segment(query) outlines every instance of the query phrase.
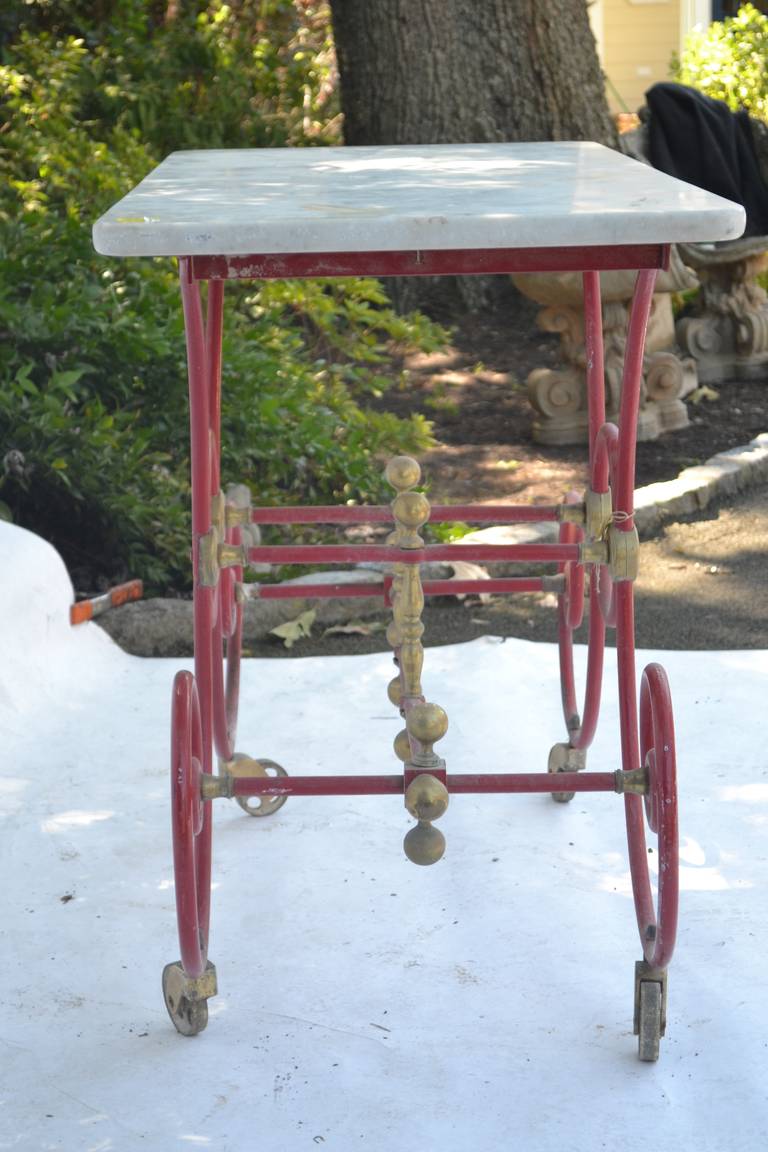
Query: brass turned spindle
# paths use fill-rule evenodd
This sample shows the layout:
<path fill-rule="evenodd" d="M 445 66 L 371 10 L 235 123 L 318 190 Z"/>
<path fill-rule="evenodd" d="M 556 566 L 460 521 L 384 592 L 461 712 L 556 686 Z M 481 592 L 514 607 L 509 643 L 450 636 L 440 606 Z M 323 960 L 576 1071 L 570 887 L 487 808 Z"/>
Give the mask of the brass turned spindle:
<path fill-rule="evenodd" d="M 433 750 L 434 743 L 446 734 L 448 723 L 447 715 L 439 706 L 424 702 L 421 681 L 423 662 L 422 636 L 424 629 L 422 618 L 424 599 L 419 564 L 394 563 L 391 593 L 393 618 L 386 635 L 394 650 L 400 674 L 388 684 L 388 697 L 406 719 L 406 728 L 395 737 L 394 748 L 397 757 L 405 764 L 410 782 L 405 793 L 405 806 L 419 823 L 406 834 L 404 845 L 405 853 L 414 864 L 429 865 L 440 859 L 445 852 L 445 837 L 431 822 L 444 814 L 448 805 L 448 791 L 436 772 L 445 775 L 445 763 Z M 421 549 L 424 543 L 419 531 L 429 519 L 430 507 L 425 495 L 412 490 L 421 480 L 420 465 L 410 457 L 401 456 L 391 459 L 384 476 L 398 493 L 391 505 L 395 527 L 387 542 L 400 549 Z"/>
<path fill-rule="evenodd" d="M 418 567 L 396 562 L 393 566 L 390 594 L 393 616 L 387 631 L 387 638 L 394 651 L 394 659 L 399 674 L 387 685 L 390 702 L 405 716 L 406 706 L 423 700 L 420 682 L 423 654 L 420 640 L 423 629 L 420 617 L 423 606 L 423 595 Z M 425 497 L 410 491 L 421 480 L 421 470 L 417 461 L 404 455 L 391 459 L 385 470 L 385 478 L 398 494 L 391 505 L 395 527 L 386 542 L 395 547 L 420 547 L 423 542 L 417 530 L 429 518 L 429 506 Z M 408 733 L 404 728 L 396 737 L 394 747 L 396 755 L 405 763 L 410 759 L 411 749 Z M 409 512 L 417 512 L 416 520 Z"/>
<path fill-rule="evenodd" d="M 423 663 L 423 651 L 421 640 L 424 628 L 421 618 L 424 602 L 419 566 L 414 564 L 395 563 L 393 572 L 392 603 L 393 618 L 387 633 L 388 639 L 395 651 L 400 670 L 400 689 L 390 688 L 390 699 L 395 695 L 399 706 L 407 706 L 408 700 L 418 700 L 422 698 L 421 675 Z M 417 462 L 410 457 L 400 456 L 390 460 L 385 472 L 386 479 L 398 493 L 391 505 L 395 526 L 389 542 L 401 549 L 419 549 L 425 544 L 418 531 L 429 519 L 430 507 L 425 495 L 411 490 L 421 479 L 421 471 Z"/>

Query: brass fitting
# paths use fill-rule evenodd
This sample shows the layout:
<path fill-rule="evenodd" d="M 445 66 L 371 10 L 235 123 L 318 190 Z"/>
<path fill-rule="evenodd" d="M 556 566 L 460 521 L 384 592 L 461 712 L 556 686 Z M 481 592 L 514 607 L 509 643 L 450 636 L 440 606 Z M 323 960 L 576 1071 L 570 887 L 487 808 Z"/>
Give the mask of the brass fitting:
<path fill-rule="evenodd" d="M 565 592 L 565 574 L 558 574 L 556 575 L 545 575 L 541 577 L 542 587 L 542 591 L 553 593 L 560 595 Z"/>
<path fill-rule="evenodd" d="M 604 493 L 598 493 L 588 488 L 585 499 L 585 529 L 587 538 L 594 540 L 602 539 L 612 524 L 612 495 L 610 489 Z"/>
<path fill-rule="evenodd" d="M 572 504 L 566 503 L 558 505 L 558 519 L 560 522 L 580 524 L 585 524 L 585 507 L 584 503 L 576 503 Z"/>
<path fill-rule="evenodd" d="M 582 564 L 593 564 L 602 565 L 608 563 L 609 552 L 608 543 L 604 540 L 598 539 L 596 540 L 586 540 L 579 544 L 579 562 Z"/>
<path fill-rule="evenodd" d="M 646 795 L 648 791 L 648 775 L 644 766 L 630 771 L 617 770 L 614 774 L 615 780 L 615 791 L 619 794 L 625 794 Z"/>
<path fill-rule="evenodd" d="M 198 542 L 198 580 L 201 585 L 207 587 L 215 587 L 218 581 L 220 569 L 218 554 L 219 550 L 219 534 L 216 528 L 212 527 L 209 532 L 201 536 Z"/>
<path fill-rule="evenodd" d="M 211 496 L 210 512 L 211 526 L 210 531 L 198 539 L 198 581 L 203 587 L 216 587 L 221 568 L 247 563 L 247 552 L 244 560 L 242 545 L 236 549 L 232 546 L 225 543 L 227 526 L 227 509 L 224 495 L 220 490 Z M 236 558 L 232 551 L 238 552 Z"/>
<path fill-rule="evenodd" d="M 614 582 L 632 581 L 637 578 L 639 566 L 639 539 L 637 530 L 634 526 L 628 531 L 622 531 L 613 523 L 608 530 L 608 546 L 611 575 Z"/>
<path fill-rule="evenodd" d="M 227 529 L 237 526 L 250 525 L 251 519 L 251 506 L 252 502 L 250 489 L 245 484 L 234 484 L 227 487 L 225 503 L 225 525 Z"/>
<path fill-rule="evenodd" d="M 213 587 L 217 585 L 220 572 L 222 568 L 248 565 L 248 544 L 233 545 L 222 542 L 218 530 L 214 525 L 209 532 L 199 538 L 198 547 L 198 580 L 201 585 L 207 587 Z"/>
<path fill-rule="evenodd" d="M 205 773 L 201 774 L 201 798 L 204 802 L 220 798 L 233 798 L 233 787 L 234 776 L 226 772 L 222 774 L 216 775 Z"/>

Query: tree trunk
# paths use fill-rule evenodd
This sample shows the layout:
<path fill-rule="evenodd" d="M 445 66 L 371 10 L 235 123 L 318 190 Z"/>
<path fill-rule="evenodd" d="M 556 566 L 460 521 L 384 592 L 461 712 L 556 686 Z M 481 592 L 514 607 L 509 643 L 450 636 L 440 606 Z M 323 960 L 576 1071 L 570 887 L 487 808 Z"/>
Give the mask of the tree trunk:
<path fill-rule="evenodd" d="M 586 139 L 614 146 L 618 142 L 605 97 L 603 78 L 584 0 L 412 0 L 330 0 L 340 75 L 346 144 L 413 144 Z M 404 292 L 401 284 L 395 294 L 400 307 L 416 298 L 412 285 Z M 460 285 L 465 304 L 479 304 L 467 278 Z"/>

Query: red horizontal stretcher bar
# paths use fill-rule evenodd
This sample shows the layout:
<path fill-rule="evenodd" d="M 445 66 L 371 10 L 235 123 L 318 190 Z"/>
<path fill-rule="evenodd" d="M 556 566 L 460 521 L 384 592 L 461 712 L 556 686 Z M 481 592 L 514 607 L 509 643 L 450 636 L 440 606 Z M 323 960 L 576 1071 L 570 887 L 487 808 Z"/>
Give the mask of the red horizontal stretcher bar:
<path fill-rule="evenodd" d="M 302 524 L 325 523 L 357 524 L 392 523 L 394 518 L 389 505 L 368 507 L 343 505 L 339 506 L 310 506 L 256 507 L 251 510 L 251 522 L 261 525 L 276 524 Z M 556 522 L 560 520 L 560 505 L 530 506 L 459 504 L 456 505 L 432 505 L 428 523 L 461 522 L 502 524 Z"/>
<path fill-rule="evenodd" d="M 248 584 L 247 589 L 250 598 L 267 600 L 294 599 L 357 598 L 376 596 L 387 598 L 387 586 L 385 582 L 372 581 L 363 583 L 303 584 L 278 584 L 274 585 Z M 422 581 L 422 589 L 425 595 L 466 595 L 476 592 L 491 594 L 524 593 L 544 591 L 542 577 L 512 577 L 501 579 L 481 579 L 463 580 L 451 579 L 427 581 Z"/>
<path fill-rule="evenodd" d="M 233 796 L 323 796 L 404 794 L 404 776 L 400 775 L 365 775 L 333 776 L 237 777 L 230 781 Z M 497 793 L 606 792 L 616 792 L 616 775 L 612 772 L 565 772 L 561 773 L 529 773 L 449 774 L 446 778 L 447 791 L 454 794 Z"/>
<path fill-rule="evenodd" d="M 249 562 L 276 564 L 299 563 L 315 564 L 332 563 L 391 562 L 417 564 L 458 560 L 489 563 L 505 561 L 553 563 L 580 562 L 580 549 L 578 544 L 551 544 L 483 545 L 429 545 L 423 548 L 403 549 L 388 545 L 263 545 L 248 547 L 247 552 Z"/>
<path fill-rule="evenodd" d="M 666 269 L 669 265 L 670 244 L 644 244 L 559 247 L 419 250 L 309 253 L 272 253 L 232 256 L 198 255 L 189 258 L 189 269 L 192 280 L 274 279 L 376 276 L 424 276 L 505 274 L 515 272 L 584 272 L 606 270 Z"/>

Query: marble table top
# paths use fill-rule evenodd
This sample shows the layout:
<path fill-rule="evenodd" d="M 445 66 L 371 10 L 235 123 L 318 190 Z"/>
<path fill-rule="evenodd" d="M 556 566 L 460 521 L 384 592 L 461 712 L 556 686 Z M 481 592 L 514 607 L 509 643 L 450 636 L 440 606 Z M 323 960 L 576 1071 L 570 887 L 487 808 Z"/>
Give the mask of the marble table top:
<path fill-rule="evenodd" d="M 583 142 L 228 150 L 174 152 L 94 224 L 93 235 L 97 252 L 118 256 L 175 256 L 277 253 L 354 252 L 650 244 L 734 239 L 744 231 L 744 211 L 740 206 L 675 179 L 598 144 Z"/>

